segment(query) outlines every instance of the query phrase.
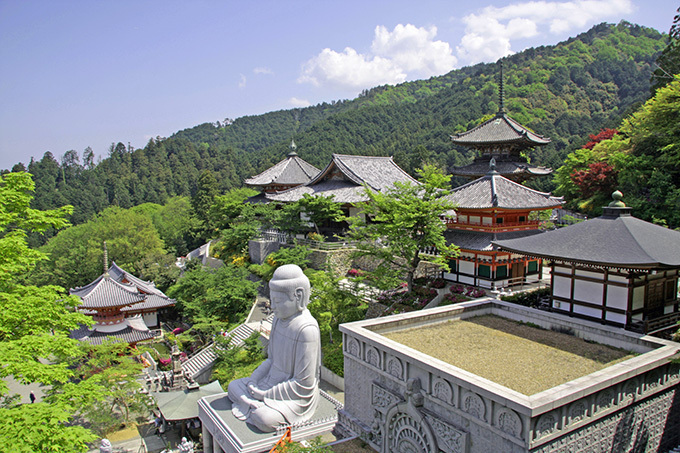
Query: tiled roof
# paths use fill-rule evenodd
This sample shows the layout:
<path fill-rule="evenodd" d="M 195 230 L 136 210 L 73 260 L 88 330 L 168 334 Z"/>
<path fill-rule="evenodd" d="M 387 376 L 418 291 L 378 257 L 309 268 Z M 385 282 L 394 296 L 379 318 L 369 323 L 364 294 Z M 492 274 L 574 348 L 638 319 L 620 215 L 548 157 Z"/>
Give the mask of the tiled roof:
<path fill-rule="evenodd" d="M 295 152 L 290 152 L 286 158 L 263 172 L 244 181 L 245 185 L 258 186 L 264 186 L 272 184 L 293 185 L 304 184 L 310 181 L 313 177 L 319 173 L 319 169 L 300 158 Z"/>
<path fill-rule="evenodd" d="M 145 281 L 140 279 L 119 267 L 114 261 L 108 271 L 109 275 L 119 282 L 127 281 L 131 285 L 135 286 L 139 290 L 148 294 L 164 295 L 160 290 L 155 287 L 155 283 L 150 281 Z"/>
<path fill-rule="evenodd" d="M 70 294 L 80 297 L 83 303 L 78 307 L 88 311 L 101 308 L 124 307 L 122 311 L 134 311 L 175 305 L 175 300 L 169 298 L 151 282 L 143 281 L 119 267 L 114 262 L 106 273 L 102 275 L 89 284 L 81 287 L 71 289 Z"/>
<path fill-rule="evenodd" d="M 269 200 L 284 202 L 293 202 L 298 200 L 306 193 L 312 195 L 319 195 L 328 197 L 333 196 L 333 200 L 338 203 L 356 203 L 369 200 L 365 193 L 364 186 L 358 185 L 352 182 L 335 180 L 325 180 L 313 185 L 305 185 L 294 188 L 275 194 L 266 194 Z"/>
<path fill-rule="evenodd" d="M 300 199 L 304 193 L 328 196 L 335 195 L 334 201 L 344 203 L 353 203 L 368 200 L 364 193 L 363 183 L 375 191 L 381 191 L 393 186 L 395 182 L 408 182 L 414 184 L 420 184 L 393 162 L 391 157 L 359 156 L 334 154 L 332 160 L 325 169 L 305 185 L 274 194 L 267 194 L 265 198 L 275 201 L 291 202 Z"/>
<path fill-rule="evenodd" d="M 479 251 L 490 251 L 497 250 L 498 247 L 493 246 L 492 242 L 498 240 L 504 240 L 520 238 L 537 235 L 541 230 L 528 230 L 507 232 L 492 234 L 494 233 L 477 232 L 463 231 L 452 229 L 448 229 L 444 234 L 447 244 L 449 245 L 453 244 L 463 249 Z"/>
<path fill-rule="evenodd" d="M 564 202 L 562 198 L 554 197 L 549 193 L 539 192 L 512 181 L 491 170 L 484 176 L 454 189 L 444 198 L 455 205 L 457 209 L 485 209 L 492 208 L 517 209 L 541 209 L 556 208 Z"/>
<path fill-rule="evenodd" d="M 541 176 L 551 174 L 552 170 L 551 168 L 535 166 L 525 162 L 509 161 L 497 159 L 496 170 L 500 175 L 514 175 L 524 173 L 534 176 Z M 468 165 L 459 167 L 452 167 L 450 172 L 455 175 L 464 176 L 476 176 L 483 175 L 488 172 L 489 166 L 489 157 L 477 159 L 472 163 Z"/>
<path fill-rule="evenodd" d="M 106 274 L 99 277 L 93 282 L 87 286 L 70 290 L 72 295 L 80 296 L 82 302 L 81 308 L 92 309 L 111 307 L 121 307 L 136 304 L 144 300 L 146 295 L 138 292 L 135 287 L 118 282 Z"/>
<path fill-rule="evenodd" d="M 549 231 L 528 239 L 499 240 L 495 243 L 503 249 L 533 256 L 621 268 L 637 268 L 680 267 L 680 232 L 649 223 L 630 215 L 630 208 L 605 208 L 605 214 L 600 217 L 555 230 Z"/>
<path fill-rule="evenodd" d="M 167 307 L 174 306 L 176 301 L 165 296 L 159 296 L 154 294 L 152 295 L 148 295 L 144 301 L 133 305 L 129 307 L 125 307 L 120 311 L 127 312 L 134 312 L 152 309 L 155 309 Z"/>
<path fill-rule="evenodd" d="M 71 332 L 69 336 L 74 339 L 87 342 L 94 345 L 99 345 L 108 339 L 113 339 L 126 342 L 132 344 L 142 341 L 154 338 L 154 334 L 147 330 L 146 331 L 134 329 L 128 326 L 126 328 L 116 332 L 101 332 L 94 330 L 90 330 L 87 326 L 83 326 L 78 329 Z"/>
<path fill-rule="evenodd" d="M 527 148 L 537 146 L 542 146 L 550 143 L 550 139 L 534 133 L 527 129 L 504 113 L 501 112 L 493 118 L 468 131 L 451 136 L 453 142 L 460 145 L 464 145 L 472 147 L 489 146 L 504 144 L 511 144 L 523 148 Z"/>

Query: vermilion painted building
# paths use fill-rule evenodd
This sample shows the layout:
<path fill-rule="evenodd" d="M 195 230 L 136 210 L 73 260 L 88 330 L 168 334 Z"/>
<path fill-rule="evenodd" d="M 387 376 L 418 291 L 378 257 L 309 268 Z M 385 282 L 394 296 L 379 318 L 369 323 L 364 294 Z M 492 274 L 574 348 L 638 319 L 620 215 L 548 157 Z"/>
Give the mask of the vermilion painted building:
<path fill-rule="evenodd" d="M 535 235 L 540 232 L 538 220 L 532 219 L 531 213 L 560 207 L 563 200 L 552 195 L 531 189 L 501 176 L 494 168 L 494 160 L 490 159 L 491 169 L 487 174 L 478 179 L 455 189 L 445 198 L 456 206 L 456 218 L 447 219 L 447 230 L 445 234 L 448 243 L 452 243 L 460 247 L 460 255 L 449 262 L 451 272 L 443 274 L 447 280 L 493 289 L 539 280 L 542 269 L 541 260 L 509 252 L 501 251 L 492 243 L 497 240 L 519 238 Z"/>

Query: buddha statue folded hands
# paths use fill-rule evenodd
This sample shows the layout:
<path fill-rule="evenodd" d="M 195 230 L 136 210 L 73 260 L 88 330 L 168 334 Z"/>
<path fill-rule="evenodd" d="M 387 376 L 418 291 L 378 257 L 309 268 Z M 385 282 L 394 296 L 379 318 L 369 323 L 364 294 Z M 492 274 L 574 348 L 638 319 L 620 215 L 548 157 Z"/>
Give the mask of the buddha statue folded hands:
<path fill-rule="evenodd" d="M 271 305 L 275 315 L 271 331 L 267 358 L 249 377 L 232 381 L 228 387 L 228 396 L 232 403 L 232 412 L 236 418 L 252 424 L 266 432 L 274 431 L 281 424 L 289 424 L 305 421 L 312 417 L 317 407 L 319 396 L 320 336 L 318 324 L 306 307 L 309 301 L 310 287 L 309 281 L 300 268 L 295 265 L 283 265 L 276 270 L 269 285 Z"/>

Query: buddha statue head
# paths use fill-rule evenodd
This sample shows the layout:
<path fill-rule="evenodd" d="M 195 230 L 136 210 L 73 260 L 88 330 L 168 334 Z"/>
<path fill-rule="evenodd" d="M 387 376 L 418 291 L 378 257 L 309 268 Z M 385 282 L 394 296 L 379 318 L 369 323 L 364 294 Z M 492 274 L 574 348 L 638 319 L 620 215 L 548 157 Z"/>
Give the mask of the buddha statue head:
<path fill-rule="evenodd" d="M 272 308 L 276 316 L 280 319 L 288 319 L 301 312 L 305 309 L 309 301 L 310 293 L 310 281 L 299 266 L 292 264 L 287 264 L 276 269 L 269 284 L 270 290 L 270 296 Z"/>

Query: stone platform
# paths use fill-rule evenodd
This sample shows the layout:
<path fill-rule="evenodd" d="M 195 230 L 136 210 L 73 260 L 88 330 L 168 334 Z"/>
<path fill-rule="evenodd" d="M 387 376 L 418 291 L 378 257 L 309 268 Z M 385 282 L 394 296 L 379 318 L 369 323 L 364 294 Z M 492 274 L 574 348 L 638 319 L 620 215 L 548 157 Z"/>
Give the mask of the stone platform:
<path fill-rule="evenodd" d="M 235 418 L 231 411 L 233 405 L 225 393 L 201 399 L 198 404 L 199 410 L 199 415 L 203 428 L 204 453 L 253 453 L 267 451 L 282 437 L 288 426 L 283 426 L 274 433 L 266 433 L 253 426 Z M 321 390 L 321 397 L 314 417 L 310 420 L 301 424 L 291 426 L 292 436 L 293 441 L 309 439 L 328 433 L 334 428 L 338 417 L 338 410 L 342 409 L 342 404 Z"/>

